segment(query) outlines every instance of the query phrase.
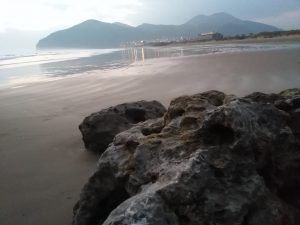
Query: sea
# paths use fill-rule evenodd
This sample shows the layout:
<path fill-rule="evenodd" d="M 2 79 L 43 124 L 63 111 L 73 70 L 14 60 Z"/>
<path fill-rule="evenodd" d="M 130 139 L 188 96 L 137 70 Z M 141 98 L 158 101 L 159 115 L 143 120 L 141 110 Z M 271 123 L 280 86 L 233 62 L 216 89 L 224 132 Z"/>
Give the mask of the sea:
<path fill-rule="evenodd" d="M 179 46 L 149 47 L 136 47 L 112 49 L 70 49 L 48 50 L 35 50 L 23 52 L 5 53 L 0 51 L 0 89 L 11 88 L 17 88 L 22 87 L 29 83 L 50 81 L 80 74 L 82 75 L 87 74 L 96 70 L 112 70 L 124 67 L 128 67 L 138 63 L 142 63 L 155 58 L 166 58 L 183 57 L 195 55 L 214 54 L 219 54 L 237 52 L 244 52 L 255 51 L 296 48 L 300 50 L 300 43 L 263 43 L 261 44 L 209 44 Z"/>

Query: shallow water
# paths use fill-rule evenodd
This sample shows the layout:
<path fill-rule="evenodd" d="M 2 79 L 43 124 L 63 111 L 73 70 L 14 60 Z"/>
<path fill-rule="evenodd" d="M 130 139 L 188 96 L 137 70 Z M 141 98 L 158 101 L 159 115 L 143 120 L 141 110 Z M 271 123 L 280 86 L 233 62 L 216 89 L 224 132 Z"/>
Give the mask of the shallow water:
<path fill-rule="evenodd" d="M 81 50 L 67 50 L 39 51 L 31 54 L 23 55 L 0 55 L 0 88 L 21 86 L 28 83 L 51 80 L 80 73 L 96 70 L 110 70 L 128 66 L 136 62 L 144 62 L 150 59 L 156 58 L 177 57 L 196 55 L 213 54 L 228 53 L 232 52 L 265 51 L 279 49 L 292 49 L 296 48 L 300 50 L 300 44 L 290 43 L 264 43 L 262 44 L 241 44 L 197 45 L 174 47 L 144 47 L 121 49 L 103 49 Z"/>

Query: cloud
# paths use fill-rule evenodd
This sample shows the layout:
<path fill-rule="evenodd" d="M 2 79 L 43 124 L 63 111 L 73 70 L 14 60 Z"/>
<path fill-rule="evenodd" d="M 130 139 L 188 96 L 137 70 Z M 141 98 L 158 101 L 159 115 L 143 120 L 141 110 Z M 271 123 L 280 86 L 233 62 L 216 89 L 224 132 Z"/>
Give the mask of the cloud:
<path fill-rule="evenodd" d="M 295 10 L 290 11 L 274 16 L 272 16 L 263 18 L 255 19 L 255 21 L 265 23 L 272 25 L 274 25 L 281 28 L 289 30 L 292 29 L 300 29 L 300 9 Z"/>
<path fill-rule="evenodd" d="M 1 2 L 0 13 L 1 17 L 0 24 L 0 32 L 8 29 L 29 30 L 49 30 L 62 29 L 84 21 L 90 19 L 96 19 L 108 22 L 122 21 L 130 23 L 130 15 L 135 14 L 142 5 L 141 0 L 128 0 L 124 1 L 116 0 L 107 0 L 103 1 L 99 0 L 26 0 L 28 1 L 20 0 L 10 0 L 8 1 Z"/>
<path fill-rule="evenodd" d="M 259 18 L 257 20 L 275 25 L 283 28 L 298 27 L 299 15 L 299 11 L 295 10 L 300 8 L 300 4 L 299 0 L 253 0 L 249 1 L 233 0 L 219 1 L 221 0 L 1 0 L 0 13 L 1 17 L 0 24 L 0 32 L 9 29 L 15 29 L 27 31 L 38 30 L 44 30 L 53 31 L 69 27 L 89 19 L 95 19 L 107 22 L 120 22 L 127 23 L 131 25 L 138 25 L 142 23 L 169 24 L 180 24 L 185 22 L 198 14 L 211 14 L 222 11 L 228 12 L 240 18 L 245 19 Z M 279 14 L 286 11 L 290 11 L 289 13 Z"/>
<path fill-rule="evenodd" d="M 54 8 L 55 9 L 64 11 L 65 10 L 69 8 L 70 6 L 66 4 L 58 3 L 46 3 L 46 5 L 47 5 Z"/>

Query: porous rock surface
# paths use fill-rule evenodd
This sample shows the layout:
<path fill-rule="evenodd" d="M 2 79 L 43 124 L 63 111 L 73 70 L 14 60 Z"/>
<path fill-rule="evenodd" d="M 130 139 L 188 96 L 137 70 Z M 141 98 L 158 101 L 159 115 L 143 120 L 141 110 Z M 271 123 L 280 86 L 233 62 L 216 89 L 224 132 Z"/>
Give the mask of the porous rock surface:
<path fill-rule="evenodd" d="M 182 96 L 172 101 L 169 108 L 163 118 L 145 121 L 117 135 L 99 160 L 97 170 L 84 187 L 79 201 L 74 208 L 73 225 L 80 225 L 158 225 L 278 225 L 300 225 L 300 89 L 291 89 L 278 94 L 267 95 L 262 93 L 257 93 L 241 98 L 215 91 L 207 92 L 190 96 Z"/>
<path fill-rule="evenodd" d="M 164 106 L 160 103 L 156 101 L 137 101 L 139 102 L 126 103 L 111 107 L 92 114 L 84 119 L 82 123 L 79 126 L 86 149 L 96 153 L 100 153 L 104 152 L 115 136 L 117 134 L 128 129 L 137 123 L 150 119 L 158 118 L 163 116 L 166 110 Z"/>

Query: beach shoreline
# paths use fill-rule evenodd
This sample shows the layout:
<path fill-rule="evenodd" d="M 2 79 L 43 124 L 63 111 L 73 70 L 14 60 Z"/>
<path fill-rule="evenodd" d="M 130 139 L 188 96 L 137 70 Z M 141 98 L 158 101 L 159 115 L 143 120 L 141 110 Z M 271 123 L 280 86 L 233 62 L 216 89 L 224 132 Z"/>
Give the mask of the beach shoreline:
<path fill-rule="evenodd" d="M 0 156 L 1 160 L 0 171 L 0 177 L 2 181 L 0 185 L 0 225 L 54 225 L 71 224 L 72 208 L 78 199 L 81 188 L 95 168 L 98 157 L 85 151 L 78 128 L 81 121 L 89 114 L 120 103 L 141 100 L 159 100 L 167 107 L 170 100 L 181 95 L 193 94 L 214 89 L 230 94 L 241 96 L 257 91 L 275 93 L 288 88 L 300 88 L 300 53 L 299 49 L 283 49 L 279 50 L 215 54 L 157 59 L 136 63 L 128 67 L 106 71 L 100 70 L 52 81 L 33 83 L 17 88 L 9 88 L 0 90 L 0 104 L 1 108 L 0 121 L 1 126 L 0 139 Z"/>
<path fill-rule="evenodd" d="M 0 63 L 0 89 L 15 88 L 20 88 L 32 83 L 46 82 L 84 75 L 92 73 L 101 73 L 105 71 L 116 70 L 131 67 L 137 64 L 145 63 L 148 64 L 155 63 L 156 58 L 170 60 L 174 58 L 205 55 L 234 53 L 260 51 L 258 52 L 285 49 L 300 49 L 300 36 L 293 36 L 287 37 L 263 39 L 254 39 L 222 41 L 209 42 L 181 43 L 168 46 L 154 47 L 140 47 L 110 50 L 100 50 L 93 49 L 87 50 L 79 49 L 71 51 L 73 59 L 66 57 L 67 53 L 62 50 L 54 55 L 53 51 L 50 55 L 43 53 L 42 55 L 26 56 L 6 61 L 5 60 Z M 39 59 L 44 57 L 44 61 Z"/>

